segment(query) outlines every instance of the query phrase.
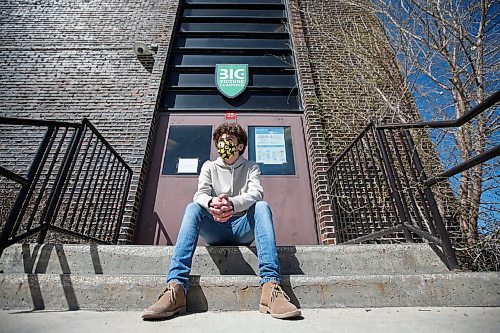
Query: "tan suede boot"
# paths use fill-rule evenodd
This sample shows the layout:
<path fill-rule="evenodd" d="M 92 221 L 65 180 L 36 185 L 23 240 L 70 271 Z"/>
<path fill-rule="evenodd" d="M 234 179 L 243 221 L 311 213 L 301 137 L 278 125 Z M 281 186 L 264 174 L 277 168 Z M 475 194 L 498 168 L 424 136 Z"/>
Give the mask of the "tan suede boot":
<path fill-rule="evenodd" d="M 297 317 L 301 315 L 301 311 L 297 309 L 295 305 L 290 302 L 290 298 L 288 296 L 277 283 L 273 282 L 268 282 L 262 285 L 262 293 L 260 302 L 259 309 L 261 313 L 270 313 L 272 317 L 282 319 L 292 318 Z"/>
<path fill-rule="evenodd" d="M 170 282 L 159 296 L 158 301 L 146 309 L 142 317 L 144 319 L 156 319 L 167 318 L 172 316 L 176 314 L 182 314 L 186 312 L 186 299 L 183 286 L 174 282 Z"/>

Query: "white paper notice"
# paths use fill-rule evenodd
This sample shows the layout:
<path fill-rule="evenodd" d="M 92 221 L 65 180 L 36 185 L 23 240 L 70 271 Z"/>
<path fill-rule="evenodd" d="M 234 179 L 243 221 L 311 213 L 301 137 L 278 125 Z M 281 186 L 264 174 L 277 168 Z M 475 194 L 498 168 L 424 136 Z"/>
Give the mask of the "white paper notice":
<path fill-rule="evenodd" d="M 284 132 L 284 127 L 256 127 L 255 130 L 256 162 L 266 164 L 282 164 L 286 163 L 286 154 Z"/>
<path fill-rule="evenodd" d="M 198 168 L 199 160 L 198 158 L 179 158 L 178 160 L 177 173 L 180 174 L 188 174 L 197 173 Z"/>

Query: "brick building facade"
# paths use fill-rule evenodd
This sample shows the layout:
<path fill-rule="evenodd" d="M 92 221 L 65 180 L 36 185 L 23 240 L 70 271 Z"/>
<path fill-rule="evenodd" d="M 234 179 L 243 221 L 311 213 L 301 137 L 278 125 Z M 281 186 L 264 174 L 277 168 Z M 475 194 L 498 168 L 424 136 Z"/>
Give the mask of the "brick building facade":
<path fill-rule="evenodd" d="M 133 177 L 120 237 L 120 243 L 131 243 L 143 193 L 144 180 L 147 174 L 160 89 L 179 6 L 177 0 L 109 1 L 90 0 L 42 2 L 8 0 L 0 4 L 1 29 L 0 36 L 0 116 L 73 121 L 87 117 L 133 169 Z M 344 148 L 371 119 L 405 120 L 418 118 L 415 112 L 408 113 L 400 110 L 413 110 L 407 94 L 404 90 L 398 68 L 385 43 L 385 37 L 374 16 L 362 6 L 351 6 L 342 1 L 300 0 L 288 0 L 286 4 L 304 114 L 306 141 L 316 218 L 322 244 L 335 244 L 335 234 L 325 171 L 333 157 Z M 8 148 L 8 130 L 3 127 L 0 136 L 3 163 L 20 172 L 27 167 L 23 154 L 33 150 L 28 139 L 14 149 Z M 138 40 L 159 44 L 154 60 L 137 57 L 132 50 L 133 43 Z M 390 99 L 396 107 L 389 108 L 383 99 Z M 2 204 L 5 208 L 8 204 L 5 194 Z"/>

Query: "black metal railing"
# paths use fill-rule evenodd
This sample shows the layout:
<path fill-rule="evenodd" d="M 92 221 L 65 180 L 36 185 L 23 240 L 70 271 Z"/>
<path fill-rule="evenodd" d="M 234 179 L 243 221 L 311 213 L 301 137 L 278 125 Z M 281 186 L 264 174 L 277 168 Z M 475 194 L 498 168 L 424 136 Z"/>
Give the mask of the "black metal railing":
<path fill-rule="evenodd" d="M 399 240 L 409 242 L 425 239 L 431 243 L 440 246 L 450 268 L 455 269 L 459 267 L 443 217 L 431 187 L 465 170 L 496 157 L 500 155 L 500 144 L 444 172 L 440 172 L 430 179 L 420 156 L 422 151 L 434 151 L 429 136 L 424 132 L 417 136 L 410 131 L 424 131 L 430 128 L 454 128 L 462 126 L 495 104 L 500 100 L 500 92 L 498 92 L 457 120 L 447 121 L 423 122 L 407 124 L 382 124 L 370 123 L 358 136 L 334 161 L 327 171 L 336 230 L 337 243 L 358 243 L 377 240 Z M 437 157 L 435 153 L 426 157 L 425 162 L 437 161 Z M 418 144 L 413 140 L 418 136 Z"/>
<path fill-rule="evenodd" d="M 117 243 L 133 171 L 87 119 L 83 119 L 81 123 L 73 123 L 0 117 L 0 130 L 2 130 L 2 149 L 9 149 L 10 162 L 1 161 L 6 167 L 0 165 L 0 176 L 7 177 L 2 180 L 3 196 L 7 193 L 13 194 L 10 212 L 4 221 L 0 241 L 0 254 L 7 246 L 37 234 L 37 241 L 42 244 L 49 230 L 55 231 L 100 243 Z M 31 162 L 20 160 L 24 156 L 12 156 L 16 150 L 21 154 L 26 151 L 35 153 Z M 21 163 L 26 163 L 27 170 L 19 171 L 7 170 L 15 168 L 21 169 Z"/>

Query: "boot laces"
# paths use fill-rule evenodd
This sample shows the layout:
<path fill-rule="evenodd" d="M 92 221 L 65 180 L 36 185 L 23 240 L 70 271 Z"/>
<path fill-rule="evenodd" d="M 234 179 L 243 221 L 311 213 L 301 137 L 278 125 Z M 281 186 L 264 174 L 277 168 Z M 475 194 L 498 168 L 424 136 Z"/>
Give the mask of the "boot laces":
<path fill-rule="evenodd" d="M 276 284 L 273 287 L 271 297 L 271 303 L 277 298 L 281 295 L 288 301 L 290 301 L 290 299 L 288 295 L 283 291 L 280 285 Z"/>
<path fill-rule="evenodd" d="M 175 304 L 176 299 L 174 289 L 169 285 L 168 284 L 159 296 L 158 299 L 160 299 L 165 293 L 169 293 L 169 301 L 172 303 L 170 304 Z"/>

